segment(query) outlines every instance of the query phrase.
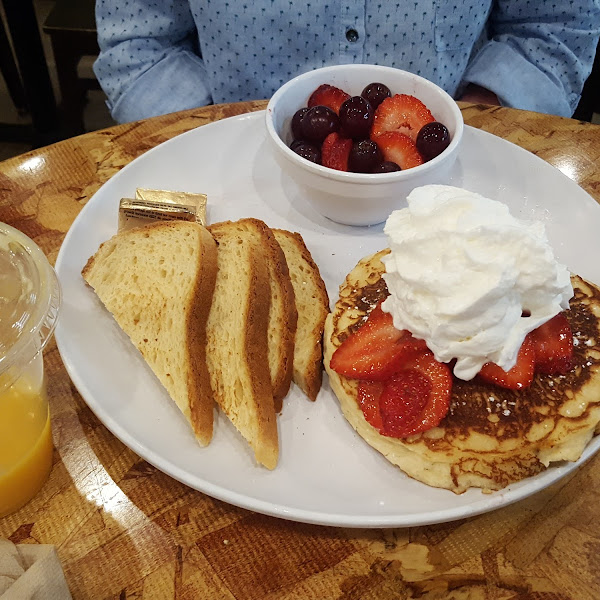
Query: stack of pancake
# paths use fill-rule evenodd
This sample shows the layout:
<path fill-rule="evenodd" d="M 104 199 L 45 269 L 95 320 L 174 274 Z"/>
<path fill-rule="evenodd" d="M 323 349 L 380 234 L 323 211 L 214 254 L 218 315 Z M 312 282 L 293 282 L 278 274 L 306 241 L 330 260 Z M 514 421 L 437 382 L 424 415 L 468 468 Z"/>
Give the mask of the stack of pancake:
<path fill-rule="evenodd" d="M 340 287 L 339 298 L 325 325 L 325 364 L 332 388 L 348 421 L 367 442 L 410 476 L 429 485 L 461 493 L 473 486 L 490 492 L 541 472 L 552 463 L 577 460 L 594 434 L 599 431 L 600 415 L 600 290 L 577 276 L 571 276 L 575 295 L 566 314 L 574 335 L 573 369 L 565 375 L 536 375 L 531 387 L 516 391 L 499 387 L 476 378 L 468 382 L 454 378 L 450 410 L 438 427 L 405 439 L 383 436 L 366 421 L 357 402 L 358 381 L 342 377 L 329 367 L 331 356 L 344 340 L 365 321 L 370 310 L 389 293 L 382 276 L 385 271 L 381 258 L 390 251 L 383 250 L 360 261 Z"/>

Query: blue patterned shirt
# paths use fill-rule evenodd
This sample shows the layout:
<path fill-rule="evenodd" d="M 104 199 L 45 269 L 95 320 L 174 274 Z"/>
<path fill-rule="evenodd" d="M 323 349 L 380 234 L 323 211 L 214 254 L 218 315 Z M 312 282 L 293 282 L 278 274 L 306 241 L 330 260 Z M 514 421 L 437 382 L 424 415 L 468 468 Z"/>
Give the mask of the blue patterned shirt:
<path fill-rule="evenodd" d="M 113 117 L 120 123 L 208 104 L 269 98 L 278 87 L 298 74 L 318 67 L 348 63 L 382 64 L 411 71 L 433 81 L 457 98 L 468 83 L 476 84 L 494 92 L 503 105 L 570 117 L 577 105 L 584 81 L 590 73 L 600 30 L 600 2 L 596 0 L 412 0 L 311 0 L 303 1 L 284 0 L 97 0 L 96 15 L 101 52 L 93 68 L 106 94 Z"/>

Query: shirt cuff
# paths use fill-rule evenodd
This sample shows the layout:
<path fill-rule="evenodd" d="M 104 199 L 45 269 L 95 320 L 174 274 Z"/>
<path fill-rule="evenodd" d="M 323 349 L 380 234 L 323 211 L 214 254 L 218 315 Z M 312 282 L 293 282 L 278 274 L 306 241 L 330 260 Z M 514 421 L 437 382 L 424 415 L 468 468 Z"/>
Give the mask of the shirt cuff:
<path fill-rule="evenodd" d="M 494 92 L 503 106 L 568 117 L 572 116 L 573 111 L 563 89 L 548 76 L 507 43 L 490 41 L 480 51 L 465 72 L 462 83 L 473 83 Z"/>
<path fill-rule="evenodd" d="M 201 59 L 184 50 L 166 56 L 146 71 L 134 81 L 110 108 L 113 117 L 119 124 L 207 105 L 212 103 L 211 93 L 206 82 L 207 76 L 205 67 Z"/>

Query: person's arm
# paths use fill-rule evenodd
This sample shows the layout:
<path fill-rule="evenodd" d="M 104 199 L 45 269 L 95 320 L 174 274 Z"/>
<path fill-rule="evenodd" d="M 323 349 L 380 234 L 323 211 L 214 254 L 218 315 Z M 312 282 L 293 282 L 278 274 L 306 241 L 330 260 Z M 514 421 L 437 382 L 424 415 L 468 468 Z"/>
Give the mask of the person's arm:
<path fill-rule="evenodd" d="M 115 120 L 122 123 L 208 104 L 212 101 L 207 82 L 206 70 L 201 59 L 194 50 L 197 40 L 197 33 L 187 0 L 171 0 L 165 3 L 154 0 L 97 0 L 96 16 L 100 53 L 94 65 L 94 71 L 108 99 L 108 105 Z"/>
<path fill-rule="evenodd" d="M 591 70 L 600 33 L 600 3 L 596 0 L 578 0 L 574 2 L 559 0 L 551 2 L 525 2 L 518 0 L 500 0 L 494 3 L 489 22 L 489 33 L 490 39 L 472 59 L 463 78 L 463 83 L 478 86 L 495 94 L 502 105 L 570 117 L 577 106 L 583 85 Z"/>
<path fill-rule="evenodd" d="M 474 84 L 468 84 L 458 100 L 477 104 L 500 105 L 498 98 L 493 92 Z"/>

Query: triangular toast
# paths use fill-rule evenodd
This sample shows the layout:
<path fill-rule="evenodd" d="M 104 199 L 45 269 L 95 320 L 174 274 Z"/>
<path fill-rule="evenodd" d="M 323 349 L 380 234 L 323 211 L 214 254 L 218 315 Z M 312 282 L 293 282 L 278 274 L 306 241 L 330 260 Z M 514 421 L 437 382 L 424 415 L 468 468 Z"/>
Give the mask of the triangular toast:
<path fill-rule="evenodd" d="M 206 325 L 212 300 L 217 268 L 217 249 L 213 238 L 205 228 L 195 223 L 179 221 L 168 221 L 120 232 L 103 244 L 82 270 L 82 275 L 137 348 L 191 425 L 200 444 L 207 445 L 212 438 L 214 405 L 206 360 Z"/>
<path fill-rule="evenodd" d="M 323 366 L 322 357 L 322 347 L 324 323 L 329 311 L 329 298 L 318 268 L 299 233 L 279 229 L 272 230 L 284 253 L 290 273 L 298 316 L 298 321 L 296 331 L 293 364 L 293 380 L 304 392 L 310 400 L 315 401 L 321 386 Z"/>
<path fill-rule="evenodd" d="M 276 465 L 278 460 L 278 437 L 276 417 L 268 358 L 268 328 L 271 299 L 269 270 L 262 224 L 252 219 L 243 219 L 235 222 L 225 222 L 212 225 L 208 228 L 218 244 L 218 273 L 207 328 L 207 360 L 214 397 L 218 405 L 253 449 L 257 461 L 272 470 Z"/>

